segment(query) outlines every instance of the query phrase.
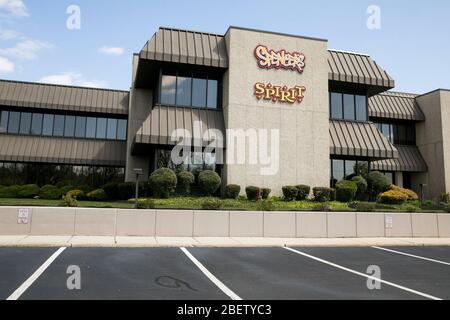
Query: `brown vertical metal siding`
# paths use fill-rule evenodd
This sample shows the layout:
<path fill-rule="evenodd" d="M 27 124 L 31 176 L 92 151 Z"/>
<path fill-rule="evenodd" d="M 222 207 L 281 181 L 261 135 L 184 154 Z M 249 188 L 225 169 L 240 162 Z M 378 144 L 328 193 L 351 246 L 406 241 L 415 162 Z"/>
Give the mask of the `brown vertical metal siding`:
<path fill-rule="evenodd" d="M 386 92 L 374 96 L 369 99 L 369 116 L 371 117 L 391 119 L 417 121 L 425 121 L 425 117 L 423 113 L 415 99 L 416 95 L 392 92 Z"/>
<path fill-rule="evenodd" d="M 400 156 L 396 159 L 392 159 L 373 162 L 371 165 L 372 170 L 386 171 L 403 172 L 428 172 L 428 167 L 419 150 L 416 146 L 396 146 Z"/>

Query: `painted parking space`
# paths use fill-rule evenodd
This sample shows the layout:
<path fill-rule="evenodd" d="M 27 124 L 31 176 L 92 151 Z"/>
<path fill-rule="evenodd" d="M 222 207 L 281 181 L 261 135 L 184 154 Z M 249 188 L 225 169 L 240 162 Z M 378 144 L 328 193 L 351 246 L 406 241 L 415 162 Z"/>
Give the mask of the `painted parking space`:
<path fill-rule="evenodd" d="M 179 248 L 172 249 L 67 249 L 20 298 L 25 300 L 42 299 L 112 299 L 116 300 L 139 299 L 160 300 L 171 299 L 191 300 L 226 299 L 229 298 L 224 294 L 196 268 Z M 81 290 L 68 290 L 67 281 L 70 275 L 66 271 L 71 265 L 80 267 L 81 283 Z"/>
<path fill-rule="evenodd" d="M 42 265 L 55 250 L 50 248 L 0 248 L 0 300 L 5 300 Z"/>
<path fill-rule="evenodd" d="M 362 273 L 366 273 L 369 266 L 379 267 L 382 279 L 438 298 L 446 300 L 450 299 L 450 267 L 439 263 L 424 260 L 395 253 L 372 248 L 298 248 L 297 250 L 305 253 L 357 271 Z M 442 248 L 426 248 L 427 255 L 434 256 L 439 259 Z M 389 248 L 396 251 L 401 251 L 406 248 Z"/>
<path fill-rule="evenodd" d="M 220 279 L 245 300 L 264 300 L 279 299 L 283 300 L 342 299 L 422 299 L 422 297 L 391 287 L 385 287 L 381 290 L 369 290 L 367 286 L 367 279 L 336 269 L 330 266 L 292 253 L 282 248 L 262 249 L 250 249 L 240 248 L 238 249 L 191 249 L 192 254 L 204 264 L 214 275 Z"/>

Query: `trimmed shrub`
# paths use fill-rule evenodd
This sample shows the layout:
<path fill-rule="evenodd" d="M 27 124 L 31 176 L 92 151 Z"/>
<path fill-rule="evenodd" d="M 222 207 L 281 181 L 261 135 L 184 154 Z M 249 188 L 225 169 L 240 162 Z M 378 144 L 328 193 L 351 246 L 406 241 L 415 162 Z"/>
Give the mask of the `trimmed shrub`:
<path fill-rule="evenodd" d="M 156 208 L 156 204 L 154 200 L 148 199 L 139 199 L 137 203 L 137 209 L 154 209 Z"/>
<path fill-rule="evenodd" d="M 311 191 L 311 187 L 306 185 L 298 185 L 296 187 L 298 191 L 297 195 L 296 200 L 301 201 L 302 201 L 306 200 L 309 196 Z"/>
<path fill-rule="evenodd" d="M 87 194 L 87 198 L 92 201 L 103 201 L 107 199 L 107 196 L 104 190 L 102 189 L 97 189 Z"/>
<path fill-rule="evenodd" d="M 217 192 L 221 185 L 221 179 L 219 175 L 215 172 L 210 170 L 205 170 L 200 173 L 198 179 L 199 185 L 204 195 L 209 196 L 211 196 Z"/>
<path fill-rule="evenodd" d="M 358 212 L 375 212 L 376 208 L 374 203 L 364 202 L 358 202 L 355 207 L 354 209 Z"/>
<path fill-rule="evenodd" d="M 410 201 L 414 201 L 419 200 L 419 198 L 417 194 L 413 191 L 411 190 L 398 187 L 399 186 L 392 185 L 390 188 L 390 190 L 393 190 L 404 194 L 407 196 L 407 200 Z"/>
<path fill-rule="evenodd" d="M 85 198 L 85 194 L 84 191 L 80 190 L 74 190 L 70 191 L 65 195 L 76 200 L 81 200 Z"/>
<path fill-rule="evenodd" d="M 262 189 L 261 190 L 261 196 L 263 200 L 267 200 L 268 199 L 270 195 L 272 190 L 268 188 L 264 188 Z"/>
<path fill-rule="evenodd" d="M 20 186 L 14 185 L 15 186 L 4 187 L 0 187 L 0 198 L 17 198 L 21 188 Z"/>
<path fill-rule="evenodd" d="M 259 211 L 266 211 L 266 212 L 270 211 L 274 211 L 275 209 L 274 204 L 272 200 L 263 200 L 258 202 L 258 206 L 257 206 Z"/>
<path fill-rule="evenodd" d="M 409 197 L 405 194 L 401 192 L 394 190 L 389 190 L 379 195 L 378 200 L 380 203 L 387 204 L 401 204 L 407 201 Z"/>
<path fill-rule="evenodd" d="M 449 204 L 450 204 L 450 193 L 442 193 L 439 197 L 438 201 L 442 203 Z"/>
<path fill-rule="evenodd" d="M 375 196 L 386 191 L 388 191 L 392 184 L 392 182 L 383 174 L 377 171 L 375 171 L 369 173 L 367 181 L 368 183 L 369 189 L 373 194 Z"/>
<path fill-rule="evenodd" d="M 227 185 L 225 189 L 225 198 L 228 199 L 236 199 L 238 198 L 240 194 L 241 188 L 239 185 L 235 185 L 233 184 L 231 185 Z"/>
<path fill-rule="evenodd" d="M 170 169 L 166 168 L 161 168 L 152 173 L 149 180 L 150 184 L 155 196 L 161 198 L 167 198 L 175 191 L 177 184 L 177 177 L 174 171 Z"/>
<path fill-rule="evenodd" d="M 342 202 L 348 202 L 352 201 L 355 197 L 358 189 L 357 185 L 355 182 L 346 180 L 341 180 L 343 181 L 339 181 L 336 185 L 336 200 Z"/>
<path fill-rule="evenodd" d="M 322 187 L 317 187 L 313 189 L 314 199 L 314 201 L 319 202 L 326 202 L 330 201 L 331 190 L 330 188 Z"/>
<path fill-rule="evenodd" d="M 420 212 L 420 208 L 411 204 L 409 206 L 408 204 L 405 208 L 406 213 L 416 213 Z"/>
<path fill-rule="evenodd" d="M 178 187 L 180 191 L 183 195 L 188 195 L 190 192 L 191 185 L 195 183 L 195 179 L 194 175 L 190 172 L 186 171 L 183 171 L 178 174 Z"/>
<path fill-rule="evenodd" d="M 294 201 L 296 200 L 298 195 L 298 191 L 297 187 L 293 186 L 286 186 L 282 188 L 282 190 L 285 201 Z"/>
<path fill-rule="evenodd" d="M 136 184 L 133 182 L 129 182 L 127 183 L 121 183 L 117 185 L 118 190 L 118 194 L 117 197 L 110 199 L 113 200 L 127 200 L 135 197 L 135 190 Z"/>
<path fill-rule="evenodd" d="M 257 201 L 261 199 L 261 189 L 258 187 L 252 186 L 250 186 L 246 188 L 246 192 L 247 198 L 249 201 Z"/>
<path fill-rule="evenodd" d="M 204 200 L 203 201 L 201 205 L 201 206 L 203 210 L 220 210 L 223 206 L 223 204 L 221 200 L 216 198 L 209 198 Z"/>
<path fill-rule="evenodd" d="M 61 199 L 63 194 L 62 189 L 57 188 L 56 186 L 50 185 L 46 185 L 42 187 L 40 191 L 39 196 L 41 199 L 50 200 L 56 200 Z M 65 195 L 67 193 L 66 191 Z"/>
<path fill-rule="evenodd" d="M 119 188 L 119 184 L 117 183 L 109 183 L 105 185 L 102 188 L 105 192 L 108 199 L 113 200 L 122 200 L 120 195 Z"/>
<path fill-rule="evenodd" d="M 366 179 L 365 179 L 361 176 L 356 176 L 352 178 L 351 181 L 355 182 L 357 186 L 357 196 L 359 197 L 363 196 L 366 192 L 368 188 L 368 184 Z"/>
<path fill-rule="evenodd" d="M 17 195 L 20 198 L 26 198 L 31 199 L 39 195 L 40 188 L 39 187 L 39 186 L 32 184 L 28 185 L 25 185 L 20 187 Z"/>
<path fill-rule="evenodd" d="M 78 207 L 78 203 L 76 198 L 72 196 L 71 196 L 70 192 L 66 194 L 68 195 L 63 196 L 61 203 L 60 201 L 60 206 L 65 207 Z"/>

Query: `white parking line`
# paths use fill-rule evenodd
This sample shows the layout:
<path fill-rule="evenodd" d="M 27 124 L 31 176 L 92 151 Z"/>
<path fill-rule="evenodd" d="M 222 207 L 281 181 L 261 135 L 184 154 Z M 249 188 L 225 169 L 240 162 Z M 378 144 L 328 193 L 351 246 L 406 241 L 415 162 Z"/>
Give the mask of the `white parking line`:
<path fill-rule="evenodd" d="M 56 259 L 66 248 L 67 247 L 61 247 L 40 266 L 34 273 L 34 274 L 29 277 L 18 289 L 7 298 L 7 300 L 18 300 L 23 294 L 40 276 Z"/>
<path fill-rule="evenodd" d="M 208 270 L 204 266 L 201 262 L 196 259 L 186 248 L 182 247 L 183 248 L 180 248 L 186 255 L 213 283 L 223 292 L 229 297 L 233 300 L 243 300 L 224 284 L 218 279 Z"/>
<path fill-rule="evenodd" d="M 438 260 L 428 258 L 402 252 L 385 248 L 374 246 L 372 248 L 380 250 L 397 254 L 415 258 L 428 261 L 445 265 L 450 266 L 450 263 Z"/>
<path fill-rule="evenodd" d="M 322 259 L 305 253 L 291 248 L 286 247 L 286 249 L 292 252 L 314 260 L 331 266 L 366 278 L 372 280 L 403 290 L 432 300 L 443 300 L 443 299 L 424 293 L 415 290 L 387 281 L 356 271 Z"/>

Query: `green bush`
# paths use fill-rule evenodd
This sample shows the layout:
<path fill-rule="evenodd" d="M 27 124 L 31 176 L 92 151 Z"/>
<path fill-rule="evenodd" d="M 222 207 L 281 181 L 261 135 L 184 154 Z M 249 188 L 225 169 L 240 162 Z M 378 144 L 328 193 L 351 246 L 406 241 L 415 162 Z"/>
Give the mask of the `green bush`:
<path fill-rule="evenodd" d="M 267 212 L 276 210 L 275 209 L 274 204 L 272 200 L 261 200 L 263 201 L 258 201 L 258 205 L 257 207 L 259 211 L 265 211 Z"/>
<path fill-rule="evenodd" d="M 298 191 L 297 187 L 293 186 L 286 186 L 282 187 L 283 196 L 285 201 L 294 201 L 296 200 L 298 195 Z"/>
<path fill-rule="evenodd" d="M 180 191 L 183 195 L 187 195 L 190 193 L 191 185 L 195 183 L 195 179 L 194 175 L 190 172 L 186 171 L 183 171 L 178 174 L 178 187 Z"/>
<path fill-rule="evenodd" d="M 301 201 L 302 201 L 306 200 L 309 196 L 311 191 L 311 187 L 306 185 L 298 185 L 296 187 L 298 191 L 297 195 L 296 200 Z"/>
<path fill-rule="evenodd" d="M 408 204 L 405 208 L 406 213 L 416 213 L 420 212 L 420 208 L 411 204 L 409 206 Z"/>
<path fill-rule="evenodd" d="M 152 173 L 149 180 L 150 184 L 155 196 L 161 198 L 168 198 L 175 191 L 177 184 L 177 177 L 174 171 L 170 169 L 166 168 L 161 168 Z"/>
<path fill-rule="evenodd" d="M 401 192 L 394 190 L 389 190 L 379 195 L 378 201 L 383 204 L 402 204 L 408 200 L 408 196 L 405 194 Z"/>
<path fill-rule="evenodd" d="M 223 207 L 223 203 L 220 199 L 214 198 L 209 198 L 202 201 L 201 206 L 203 210 L 219 210 Z"/>
<path fill-rule="evenodd" d="M 102 189 L 97 189 L 87 194 L 87 198 L 92 201 L 103 201 L 107 200 L 107 196 L 104 190 Z"/>
<path fill-rule="evenodd" d="M 354 176 L 351 181 L 355 182 L 357 186 L 357 197 L 360 198 L 366 193 L 368 186 L 367 180 L 365 179 L 361 176 Z"/>
<path fill-rule="evenodd" d="M 61 199 L 62 195 L 63 195 L 62 190 L 53 185 L 46 185 L 42 187 L 40 191 L 39 196 L 41 199 L 50 200 L 57 200 Z M 66 194 L 68 191 L 65 193 Z"/>
<path fill-rule="evenodd" d="M 340 202 L 348 202 L 352 201 L 355 197 L 358 189 L 358 187 L 356 183 L 352 181 L 342 180 L 343 181 L 339 181 L 336 185 L 336 200 Z"/>
<path fill-rule="evenodd" d="M 252 186 L 250 186 L 246 188 L 246 192 L 247 198 L 249 201 L 257 201 L 261 199 L 261 189 L 258 187 Z"/>
<path fill-rule="evenodd" d="M 313 189 L 314 199 L 314 201 L 319 202 L 326 202 L 330 201 L 331 191 L 331 189 L 326 187 L 317 187 Z"/>
<path fill-rule="evenodd" d="M 241 187 L 239 185 L 235 185 L 233 184 L 231 185 L 227 185 L 225 189 L 225 193 L 224 195 L 226 199 L 237 199 L 239 196 L 241 191 Z"/>
<path fill-rule="evenodd" d="M 80 190 L 74 190 L 70 191 L 65 195 L 76 200 L 81 200 L 85 198 L 85 194 L 84 191 Z"/>
<path fill-rule="evenodd" d="M 156 204 L 154 200 L 148 199 L 139 199 L 137 203 L 137 209 L 154 209 L 156 208 Z"/>
<path fill-rule="evenodd" d="M 375 196 L 386 191 L 391 187 L 392 183 L 385 175 L 377 171 L 374 171 L 369 173 L 367 181 L 369 189 L 372 193 L 373 196 Z"/>
<path fill-rule="evenodd" d="M 108 199 L 111 200 L 123 200 L 120 194 L 119 188 L 119 184 L 117 183 L 109 183 L 105 185 L 102 188 L 105 192 Z"/>
<path fill-rule="evenodd" d="M 376 208 L 374 203 L 364 202 L 358 202 L 356 205 L 355 210 L 358 212 L 375 212 Z"/>
<path fill-rule="evenodd" d="M 113 200 L 127 200 L 135 197 L 135 193 L 136 183 L 132 182 L 128 182 L 126 183 L 121 183 L 117 185 L 118 191 L 118 193 L 117 197 L 110 199 Z M 109 196 L 107 192 L 108 198 Z"/>
<path fill-rule="evenodd" d="M 32 184 L 28 185 L 25 185 L 20 187 L 17 195 L 19 199 L 20 198 L 26 198 L 31 199 L 39 195 L 40 188 L 39 187 L 39 186 Z"/>
<path fill-rule="evenodd" d="M 74 187 L 69 185 L 70 186 L 64 186 L 60 188 L 59 189 L 60 193 L 62 194 L 60 195 L 64 195 L 66 194 L 70 191 L 76 189 L 78 189 Z"/>
<path fill-rule="evenodd" d="M 264 188 L 262 189 L 261 190 L 261 196 L 263 200 L 267 200 L 268 199 L 270 195 L 272 190 L 268 188 Z"/>
<path fill-rule="evenodd" d="M 61 203 L 60 201 L 60 206 L 65 207 L 78 207 L 78 203 L 76 198 L 72 196 L 70 192 L 66 194 L 68 195 L 63 196 Z"/>
<path fill-rule="evenodd" d="M 21 188 L 20 186 L 14 185 L 15 186 L 1 187 L 0 188 L 0 198 L 17 198 Z"/>
<path fill-rule="evenodd" d="M 443 193 L 439 196 L 438 201 L 441 203 L 450 204 L 450 193 Z"/>
<path fill-rule="evenodd" d="M 204 195 L 209 196 L 211 196 L 217 192 L 221 185 L 221 179 L 219 175 L 215 172 L 210 170 L 205 170 L 200 173 L 198 179 L 199 185 Z"/>
<path fill-rule="evenodd" d="M 330 188 L 330 201 L 336 201 L 336 189 L 334 188 Z"/>

